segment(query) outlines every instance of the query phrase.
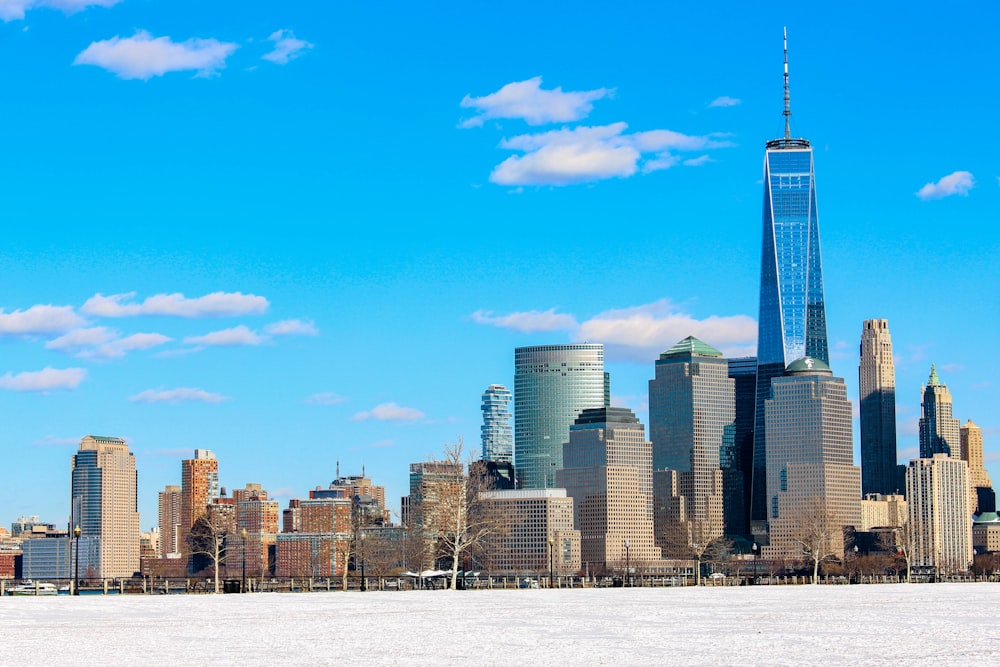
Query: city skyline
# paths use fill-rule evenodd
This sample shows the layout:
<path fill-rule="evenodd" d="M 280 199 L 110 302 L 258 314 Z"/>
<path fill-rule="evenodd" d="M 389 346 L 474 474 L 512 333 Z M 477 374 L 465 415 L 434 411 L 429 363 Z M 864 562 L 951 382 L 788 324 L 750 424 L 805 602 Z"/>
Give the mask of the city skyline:
<path fill-rule="evenodd" d="M 6 279 L 0 289 L 0 395 L 7 418 L 2 443 L 8 469 L 20 471 L 0 489 L 0 520 L 35 514 L 58 525 L 69 518 L 67 460 L 86 434 L 123 436 L 136 457 L 142 530 L 155 526 L 157 493 L 180 480 L 180 461 L 202 447 L 217 452 L 221 486 L 260 482 L 284 503 L 334 479 L 336 463 L 386 485 L 390 508 L 405 494 L 408 464 L 432 457 L 459 434 L 476 443 L 483 387 L 512 384 L 514 347 L 603 342 L 614 406 L 629 407 L 647 424 L 646 388 L 657 355 L 690 334 L 734 357 L 756 351 L 762 147 L 782 131 L 781 27 L 788 25 L 793 134 L 813 141 L 822 213 L 823 261 L 831 366 L 857 407 L 857 332 L 864 319 L 885 318 L 894 333 L 900 462 L 916 456 L 920 393 L 933 361 L 954 400 L 954 418 L 983 427 L 987 471 L 999 477 L 998 362 L 986 353 L 1000 326 L 996 295 L 1000 234 L 992 223 L 1000 204 L 990 64 L 1000 55 L 987 29 L 998 9 L 959 9 L 933 20 L 919 11 L 901 24 L 889 7 L 858 10 L 878 36 L 859 49 L 844 48 L 845 34 L 861 38 L 851 10 L 728 8 L 710 32 L 655 29 L 706 24 L 710 10 L 636 8 L 595 20 L 600 5 L 586 5 L 578 17 L 533 7 L 513 50 L 508 27 L 486 14 L 424 16 L 414 8 L 313 7 L 121 1 L 70 13 L 28 4 L 23 17 L 0 12 L 5 91 L 0 107 L 10 129 L 3 150 Z M 120 45 L 163 51 L 167 70 L 180 68 L 191 51 L 188 69 L 159 72 L 135 69 Z M 555 23 L 575 38 L 549 39 Z M 882 159 L 858 159 L 877 148 Z M 971 139 L 955 141 L 956 125 Z"/>

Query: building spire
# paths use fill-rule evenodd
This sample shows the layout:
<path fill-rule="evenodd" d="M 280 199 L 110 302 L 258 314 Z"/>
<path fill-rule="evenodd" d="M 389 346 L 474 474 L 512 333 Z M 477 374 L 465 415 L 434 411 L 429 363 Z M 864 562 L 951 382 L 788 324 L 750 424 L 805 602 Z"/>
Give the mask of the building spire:
<path fill-rule="evenodd" d="M 783 28 L 784 46 L 784 109 L 783 113 L 785 120 L 785 140 L 791 139 L 790 132 L 790 118 L 791 114 L 790 105 L 790 99 L 788 74 L 787 27 Z"/>

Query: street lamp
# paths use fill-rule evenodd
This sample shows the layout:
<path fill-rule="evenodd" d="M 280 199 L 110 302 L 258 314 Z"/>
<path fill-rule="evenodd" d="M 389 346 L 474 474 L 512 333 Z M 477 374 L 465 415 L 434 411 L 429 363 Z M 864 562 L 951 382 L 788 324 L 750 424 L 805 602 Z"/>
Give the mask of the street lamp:
<path fill-rule="evenodd" d="M 550 535 L 548 539 L 549 553 L 549 587 L 552 588 L 553 586 L 553 556 L 554 538 Z"/>
<path fill-rule="evenodd" d="M 75 525 L 73 533 L 75 542 L 75 563 L 74 582 L 73 595 L 79 595 L 79 540 L 81 533 L 81 529 L 79 525 Z"/>
<path fill-rule="evenodd" d="M 242 540 L 242 574 L 241 593 L 246 593 L 246 543 L 248 535 L 246 528 L 243 528 L 240 533 Z"/>
<path fill-rule="evenodd" d="M 624 545 L 626 557 L 625 580 L 623 582 L 623 586 L 629 586 L 630 559 L 630 542 L 627 538 L 624 542 Z"/>
<path fill-rule="evenodd" d="M 858 583 L 862 583 L 860 570 L 858 570 L 857 562 L 859 550 L 859 546 L 855 545 L 854 544 L 853 549 L 854 569 L 858 571 Z"/>
<path fill-rule="evenodd" d="M 360 551 L 361 561 L 361 584 L 360 589 L 363 593 L 367 591 L 365 568 L 364 544 L 366 535 L 363 531 L 360 536 L 361 547 Z"/>
<path fill-rule="evenodd" d="M 759 575 L 758 571 L 759 569 L 759 546 L 755 541 L 752 545 L 752 548 L 754 560 L 754 583 L 756 583 L 756 579 Z"/>

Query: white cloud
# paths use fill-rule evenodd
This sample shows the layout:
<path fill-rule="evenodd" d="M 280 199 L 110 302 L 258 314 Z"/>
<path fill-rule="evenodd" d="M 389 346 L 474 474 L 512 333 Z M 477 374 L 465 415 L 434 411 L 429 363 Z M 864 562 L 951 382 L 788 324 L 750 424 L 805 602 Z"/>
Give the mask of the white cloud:
<path fill-rule="evenodd" d="M 183 402 L 199 401 L 209 403 L 218 403 L 229 400 L 229 397 L 216 393 L 208 392 L 198 388 L 179 388 L 167 390 L 146 390 L 130 397 L 129 401 L 141 403 L 162 403 L 177 404 Z"/>
<path fill-rule="evenodd" d="M 138 333 L 126 337 L 117 339 L 88 351 L 81 352 L 78 356 L 85 357 L 108 358 L 119 358 L 132 351 L 149 349 L 169 342 L 173 339 L 160 333 Z"/>
<path fill-rule="evenodd" d="M 611 178 L 632 176 L 639 171 L 641 160 L 644 173 L 671 167 L 679 162 L 674 152 L 702 150 L 728 147 L 733 144 L 720 134 L 694 136 L 664 129 L 626 134 L 627 123 L 619 122 L 604 126 L 579 126 L 540 133 L 516 136 L 501 142 L 501 148 L 524 153 L 506 159 L 494 169 L 490 176 L 490 181 L 501 185 L 567 185 L 590 182 Z M 697 157 L 692 164 L 703 164 L 705 160 Z M 645 153 L 653 153 L 643 161 Z"/>
<path fill-rule="evenodd" d="M 118 334 L 113 330 L 105 327 L 93 327 L 76 329 L 45 343 L 45 349 L 73 351 L 80 348 L 97 346 L 113 340 Z"/>
<path fill-rule="evenodd" d="M 467 128 L 481 126 L 485 120 L 494 118 L 521 119 L 530 125 L 575 121 L 586 117 L 593 108 L 592 102 L 614 94 L 613 89 L 601 88 L 589 91 L 576 91 L 564 92 L 561 87 L 547 90 L 541 89 L 542 77 L 535 77 L 524 81 L 508 83 L 496 92 L 480 97 L 465 96 L 460 103 L 461 107 L 475 109 L 479 114 L 460 123 L 460 127 Z"/>
<path fill-rule="evenodd" d="M 295 38 L 292 30 L 277 30 L 267 38 L 274 43 L 274 47 L 272 51 L 262 56 L 262 58 L 271 62 L 278 64 L 283 65 L 296 58 L 306 49 L 312 48 L 314 45 L 306 41 Z"/>
<path fill-rule="evenodd" d="M 935 183 L 927 183 L 916 193 L 919 198 L 924 201 L 942 198 L 953 195 L 959 195 L 966 196 L 975 183 L 972 173 L 967 171 L 956 171 L 943 177 Z"/>
<path fill-rule="evenodd" d="M 373 419 L 384 421 L 411 421 L 424 418 L 425 414 L 418 409 L 400 406 L 393 402 L 378 405 L 371 410 L 359 412 L 353 416 L 352 420 L 357 421 L 361 421 Z"/>
<path fill-rule="evenodd" d="M 265 333 L 274 336 L 298 335 L 309 336 L 316 336 L 320 332 L 313 322 L 295 319 L 290 319 L 277 322 L 267 325 L 264 329 Z"/>
<path fill-rule="evenodd" d="M 33 372 L 23 372 L 16 375 L 8 373 L 0 377 L 0 389 L 4 389 L 21 392 L 45 392 L 58 389 L 74 389 L 86 378 L 86 370 L 81 368 L 55 369 L 47 366 L 44 370 Z"/>
<path fill-rule="evenodd" d="M 82 358 L 119 358 L 132 351 L 147 349 L 161 345 L 172 340 L 170 337 L 156 333 L 140 333 L 121 338 L 116 330 L 104 327 L 94 327 L 75 330 L 45 343 L 47 349 L 60 350 Z"/>
<path fill-rule="evenodd" d="M 729 107 L 738 105 L 742 103 L 742 99 L 726 96 L 720 96 L 708 104 L 708 108 L 725 107 Z"/>
<path fill-rule="evenodd" d="M 147 80 L 152 77 L 178 71 L 196 71 L 198 76 L 210 76 L 225 67 L 225 61 L 237 48 L 236 44 L 223 42 L 213 39 L 192 39 L 182 42 L 174 42 L 167 36 L 155 38 L 145 31 L 138 31 L 134 36 L 126 38 L 117 37 L 92 43 L 74 59 L 74 65 L 96 65 L 114 73 L 122 79 L 138 79 Z"/>
<path fill-rule="evenodd" d="M 383 439 L 385 440 L 380 440 L 373 443 L 368 446 L 372 449 L 377 449 L 390 448 L 394 446 L 394 440 L 390 439 Z"/>
<path fill-rule="evenodd" d="M 216 292 L 201 297 L 189 299 L 180 293 L 154 295 L 139 303 L 130 302 L 136 292 L 108 295 L 97 294 L 85 302 L 81 309 L 85 313 L 92 316 L 112 318 L 146 315 L 171 316 L 191 318 L 212 317 L 224 317 L 264 313 L 270 305 L 266 298 L 252 294 Z"/>
<path fill-rule="evenodd" d="M 0 0 L 0 18 L 4 21 L 23 19 L 26 11 L 43 7 L 59 9 L 66 13 L 75 13 L 91 6 L 110 7 L 123 0 Z"/>
<path fill-rule="evenodd" d="M 512 313 L 500 316 L 495 316 L 489 311 L 479 310 L 470 315 L 474 322 L 528 333 L 561 330 L 573 330 L 579 325 L 572 315 L 561 313 L 556 313 L 555 307 L 545 311 L 533 310 L 529 311 Z"/>
<path fill-rule="evenodd" d="M 192 336 L 184 339 L 185 344 L 209 346 L 256 346 L 264 343 L 267 339 L 259 335 L 244 325 L 239 325 L 232 328 L 213 332 L 200 336 Z"/>
<path fill-rule="evenodd" d="M 608 310 L 582 323 L 574 336 L 576 342 L 599 342 L 604 344 L 606 357 L 645 363 L 655 360 L 659 354 L 687 336 L 695 336 L 704 342 L 717 348 L 727 356 L 745 356 L 754 354 L 756 346 L 757 325 L 754 319 L 746 315 L 724 316 L 713 316 L 700 320 L 676 308 L 669 300 L 664 299 L 652 303 L 629 308 Z"/>
<path fill-rule="evenodd" d="M 80 440 L 79 438 L 61 438 L 51 435 L 46 435 L 46 436 L 31 443 L 34 446 L 69 446 L 78 444 Z"/>
<path fill-rule="evenodd" d="M 682 162 L 686 166 L 701 166 L 708 163 L 713 162 L 710 156 L 706 154 L 698 157 L 685 160 Z"/>
<path fill-rule="evenodd" d="M 0 308 L 0 336 L 11 335 L 35 335 L 59 333 L 65 332 L 84 324 L 83 319 L 76 314 L 71 306 L 35 305 L 23 311 L 18 309 L 8 314 Z"/>
<path fill-rule="evenodd" d="M 321 392 L 310 396 L 305 399 L 305 403 L 315 405 L 327 405 L 327 406 L 340 404 L 346 402 L 348 398 L 332 392 Z"/>

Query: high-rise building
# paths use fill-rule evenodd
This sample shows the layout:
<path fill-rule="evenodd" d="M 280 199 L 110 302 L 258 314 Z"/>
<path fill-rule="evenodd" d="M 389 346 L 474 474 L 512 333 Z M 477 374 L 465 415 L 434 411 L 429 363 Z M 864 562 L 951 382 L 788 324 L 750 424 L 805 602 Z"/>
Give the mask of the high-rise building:
<path fill-rule="evenodd" d="M 512 396 L 509 390 L 501 384 L 491 384 L 482 395 L 482 404 L 483 422 L 481 428 L 482 450 L 482 460 L 500 463 L 513 463 L 513 438 L 511 424 L 510 404 Z"/>
<path fill-rule="evenodd" d="M 551 565 L 555 576 L 575 575 L 581 568 L 580 531 L 574 529 L 573 516 L 573 499 L 567 496 L 565 489 L 524 489 L 520 490 L 491 490 L 480 493 L 483 507 L 495 518 L 496 529 L 488 533 L 481 553 L 479 566 L 492 574 L 519 574 L 525 572 L 546 573 Z"/>
<path fill-rule="evenodd" d="M 720 351 L 690 335 L 661 354 L 655 365 L 655 376 L 649 383 L 650 440 L 652 444 L 652 464 L 654 470 L 672 469 L 678 472 L 679 495 L 685 498 L 686 521 L 696 529 L 699 539 L 712 540 L 723 535 L 723 508 L 722 467 L 734 469 L 736 456 L 734 445 L 734 382 L 729 376 L 729 364 Z"/>
<path fill-rule="evenodd" d="M 570 344 L 515 348 L 515 379 L 514 392 L 515 414 L 515 464 L 518 488 L 551 488 L 555 486 L 556 471 L 562 467 L 563 445 L 568 441 L 570 427 L 583 409 L 607 407 L 609 396 L 609 381 L 604 369 L 604 352 L 602 344 Z"/>
<path fill-rule="evenodd" d="M 119 438 L 88 435 L 81 440 L 78 451 L 72 458 L 71 487 L 72 527 L 80 526 L 81 568 L 86 575 L 101 578 L 130 577 L 139 571 L 139 514 L 137 508 L 137 474 L 134 455 L 129 451 L 127 443 Z"/>
<path fill-rule="evenodd" d="M 652 469 L 652 445 L 646 439 L 644 426 L 627 408 L 596 408 L 583 410 L 570 429 L 569 442 L 564 446 L 563 467 L 557 472 L 556 481 L 574 501 L 574 524 L 581 535 L 581 558 L 593 572 L 597 568 L 615 569 L 622 566 L 629 557 L 633 563 L 659 561 L 662 551 L 654 544 Z"/>
<path fill-rule="evenodd" d="M 158 521 L 160 537 L 160 557 L 165 557 L 169 554 L 180 553 L 184 551 L 180 541 L 181 527 L 182 523 L 181 516 L 181 487 L 177 485 L 167 485 L 158 495 Z"/>
<path fill-rule="evenodd" d="M 188 554 L 188 540 L 191 530 L 198 518 L 205 515 L 208 507 L 219 495 L 218 461 L 212 451 L 205 449 L 194 449 L 194 458 L 182 460 L 181 509 L 181 526 L 178 540 L 182 553 Z"/>
<path fill-rule="evenodd" d="M 730 535 L 750 535 L 750 517 L 749 512 L 752 483 L 757 361 L 756 357 L 728 359 L 729 376 L 734 382 L 734 405 L 735 409 L 734 430 L 734 448 L 736 455 L 731 464 L 727 466 L 727 461 L 722 461 L 723 475 L 725 532 Z"/>
<path fill-rule="evenodd" d="M 903 490 L 898 488 L 897 475 L 895 396 L 896 391 L 892 345 L 887 320 L 883 319 L 864 320 L 860 346 L 859 381 L 860 405 L 860 430 L 862 481 L 862 491 L 864 495 L 873 494 L 891 495 Z"/>
<path fill-rule="evenodd" d="M 981 428 L 968 419 L 966 424 L 960 427 L 960 439 L 961 459 L 967 462 L 968 466 L 970 483 L 970 500 L 974 513 L 992 512 L 996 511 L 995 495 L 990 477 L 984 467 L 983 436 Z"/>
<path fill-rule="evenodd" d="M 752 520 L 759 522 L 767 518 L 766 495 L 766 430 L 764 404 L 771 396 L 771 379 L 782 375 L 787 365 L 800 358 L 809 357 L 828 364 L 829 360 L 815 180 L 812 149 L 809 140 L 791 137 L 787 50 L 786 38 L 784 75 L 785 137 L 767 142 L 764 164 L 763 231 L 758 330 L 756 401 L 754 436 L 754 466 L 751 510 Z"/>
<path fill-rule="evenodd" d="M 767 492 L 770 546 L 764 548 L 764 554 L 779 557 L 800 557 L 802 550 L 799 532 L 821 512 L 829 523 L 839 528 L 860 525 L 860 469 L 853 464 L 852 407 L 842 378 L 834 377 L 827 364 L 817 359 L 806 357 L 790 364 L 783 376 L 771 378 L 771 397 L 765 403 L 767 438 Z M 842 530 L 834 530 L 823 547 L 843 556 L 844 546 Z"/>
<path fill-rule="evenodd" d="M 227 553 L 236 555 L 226 559 L 227 570 L 232 576 L 246 572 L 248 576 L 258 577 L 270 575 L 274 570 L 274 554 L 276 535 L 279 531 L 279 520 L 280 508 L 277 500 L 267 500 L 267 493 L 257 485 L 248 485 L 243 491 L 252 491 L 249 495 L 236 490 L 233 495 L 236 500 L 236 534 L 227 537 L 226 542 Z"/>
<path fill-rule="evenodd" d="M 931 458 L 935 454 L 942 453 L 949 456 L 960 452 L 960 421 L 952 416 L 952 398 L 946 385 L 941 382 L 933 363 L 927 384 L 923 389 L 923 399 L 921 403 L 921 417 L 919 421 L 920 458 Z"/>
<path fill-rule="evenodd" d="M 906 475 L 906 493 L 908 508 L 908 522 L 911 544 L 910 563 L 914 568 L 934 568 L 937 574 L 965 573 L 973 559 L 972 532 L 972 514 L 969 504 L 968 466 L 966 461 L 937 452 L 933 457 L 911 460 Z"/>

